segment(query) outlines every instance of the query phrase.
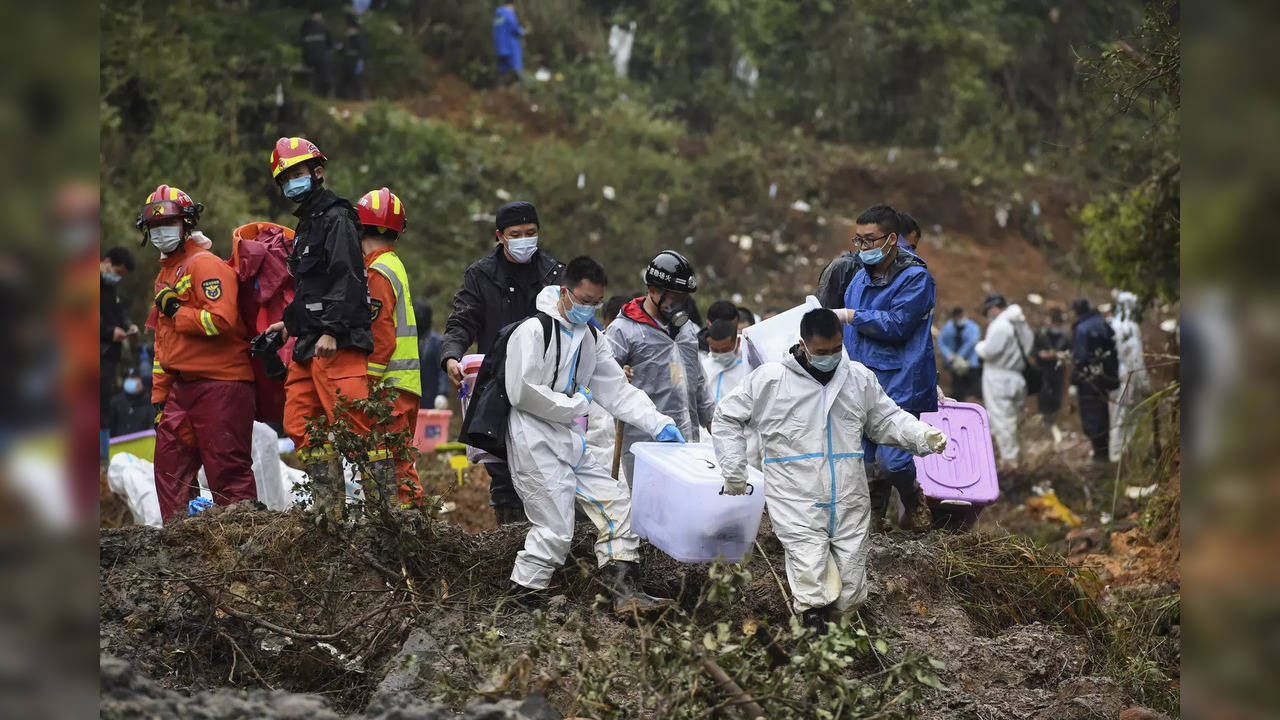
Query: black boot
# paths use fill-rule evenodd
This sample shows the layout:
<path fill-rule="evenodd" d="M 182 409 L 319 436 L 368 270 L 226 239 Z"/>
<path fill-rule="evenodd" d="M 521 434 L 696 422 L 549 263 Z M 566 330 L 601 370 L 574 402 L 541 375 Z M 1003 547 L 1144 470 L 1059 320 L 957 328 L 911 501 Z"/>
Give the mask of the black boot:
<path fill-rule="evenodd" d="M 643 592 L 639 586 L 638 567 L 635 562 L 612 560 L 601 568 L 601 580 L 612 595 L 615 613 L 624 615 L 633 612 L 644 612 L 662 608 L 672 603 L 670 599 L 653 597 Z"/>
<path fill-rule="evenodd" d="M 891 493 L 891 485 L 886 481 L 878 478 L 870 481 L 869 486 L 871 520 L 869 534 L 878 534 L 886 532 L 890 527 L 886 519 L 886 514 Z"/>
<path fill-rule="evenodd" d="M 531 611 L 546 608 L 549 598 L 546 590 L 529 588 L 512 581 L 509 585 L 506 593 L 500 602 L 500 607 L 514 606 L 527 611 Z"/>
<path fill-rule="evenodd" d="M 831 605 L 801 611 L 801 622 L 804 627 L 812 630 L 817 634 L 824 634 L 827 630 L 827 625 L 830 620 L 830 613 Z"/>
<path fill-rule="evenodd" d="M 897 495 L 902 501 L 902 508 L 907 512 L 902 518 L 902 528 L 915 533 L 926 533 L 933 528 L 933 515 L 929 508 L 929 498 L 924 496 L 924 490 L 915 479 L 915 470 L 911 469 L 890 475 L 890 484 L 897 489 Z"/>

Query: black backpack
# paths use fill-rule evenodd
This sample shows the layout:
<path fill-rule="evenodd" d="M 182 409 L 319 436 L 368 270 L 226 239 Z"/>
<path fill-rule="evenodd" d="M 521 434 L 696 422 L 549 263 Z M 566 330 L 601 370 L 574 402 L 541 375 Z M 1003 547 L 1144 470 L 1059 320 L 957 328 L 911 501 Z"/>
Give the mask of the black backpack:
<path fill-rule="evenodd" d="M 508 342 L 514 331 L 529 318 L 525 318 L 509 324 L 500 329 L 490 350 L 485 356 L 471 392 L 471 398 L 461 426 L 459 442 L 491 454 L 503 460 L 507 460 L 506 436 L 511 404 L 505 388 L 505 368 Z M 544 339 L 543 352 L 545 356 L 553 336 L 557 345 L 551 387 L 557 385 L 561 335 L 554 319 L 546 313 L 539 311 L 534 316 L 541 322 Z M 596 327 L 588 325 L 593 341 L 597 338 Z"/>

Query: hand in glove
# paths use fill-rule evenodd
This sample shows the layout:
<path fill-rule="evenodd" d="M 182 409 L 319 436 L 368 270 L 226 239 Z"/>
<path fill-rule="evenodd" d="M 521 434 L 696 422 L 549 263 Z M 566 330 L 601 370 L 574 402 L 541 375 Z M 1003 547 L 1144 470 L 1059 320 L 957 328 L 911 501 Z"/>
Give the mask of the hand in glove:
<path fill-rule="evenodd" d="M 162 417 L 164 405 L 164 403 L 152 403 L 152 409 L 154 413 L 153 427 L 157 427 Z"/>
<path fill-rule="evenodd" d="M 720 494 L 725 495 L 738 496 L 746 494 L 746 488 L 747 484 L 745 480 L 734 481 L 726 480 L 723 484 Z"/>
<path fill-rule="evenodd" d="M 585 386 L 581 386 L 578 392 L 584 396 L 588 404 L 591 404 L 593 401 L 593 393 L 589 388 Z"/>
<path fill-rule="evenodd" d="M 925 442 L 931 452 L 935 454 L 943 452 L 947 446 L 948 442 L 947 436 L 941 431 L 935 428 L 932 428 L 925 433 Z"/>
<path fill-rule="evenodd" d="M 180 306 L 180 302 L 177 292 L 170 286 L 166 285 L 155 295 L 154 302 L 155 306 L 166 316 L 173 318 L 176 314 Z"/>
<path fill-rule="evenodd" d="M 686 440 L 678 428 L 673 424 L 668 424 L 659 432 L 655 439 L 659 442 L 669 442 L 686 443 Z"/>

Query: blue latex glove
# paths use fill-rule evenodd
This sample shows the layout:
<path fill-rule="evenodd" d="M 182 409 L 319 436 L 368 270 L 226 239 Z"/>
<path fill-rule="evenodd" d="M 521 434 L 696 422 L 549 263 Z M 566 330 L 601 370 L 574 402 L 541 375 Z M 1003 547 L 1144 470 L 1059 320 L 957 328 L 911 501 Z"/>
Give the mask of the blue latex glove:
<path fill-rule="evenodd" d="M 214 506 L 214 503 L 208 499 L 203 497 L 198 497 L 189 501 L 188 512 L 188 517 L 193 516 L 209 508 Z"/>
<path fill-rule="evenodd" d="M 687 443 L 679 428 L 673 424 L 668 424 L 656 435 L 656 440 L 660 442 L 668 442 Z"/>
<path fill-rule="evenodd" d="M 593 403 L 593 393 L 588 387 L 584 386 L 579 386 L 579 393 L 583 395 L 586 399 L 589 404 Z"/>

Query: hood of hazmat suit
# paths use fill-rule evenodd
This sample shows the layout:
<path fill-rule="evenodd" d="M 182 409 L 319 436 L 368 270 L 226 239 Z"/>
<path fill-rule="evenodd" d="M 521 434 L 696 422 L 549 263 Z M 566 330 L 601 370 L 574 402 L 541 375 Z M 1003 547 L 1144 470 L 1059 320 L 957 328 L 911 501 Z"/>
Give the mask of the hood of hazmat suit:
<path fill-rule="evenodd" d="M 615 480 L 587 449 L 586 437 L 574 419 L 587 416 L 592 402 L 597 403 L 611 414 L 645 431 L 650 439 L 673 420 L 657 411 L 644 393 L 629 384 L 604 337 L 593 337 L 589 326 L 570 323 L 558 310 L 559 286 L 547 286 L 537 296 L 536 308 L 554 318 L 553 330 L 561 334 L 558 357 L 556 340 L 544 344 L 542 322 L 536 317 L 530 318 L 512 333 L 507 346 L 506 388 L 512 407 L 508 427 L 508 461 L 514 484 L 532 526 L 523 549 L 517 556 L 511 580 L 529 588 L 547 588 L 553 570 L 563 564 L 573 533 L 575 499 L 597 527 L 596 555 L 600 566 L 611 560 L 636 561 L 638 538 L 630 529 L 630 493 L 625 483 Z M 590 388 L 591 402 L 582 389 Z"/>
<path fill-rule="evenodd" d="M 858 362 L 842 361 L 826 386 L 815 380 L 792 355 L 779 362 L 766 363 L 739 384 L 736 390 L 718 404 L 712 428 L 713 444 L 726 481 L 745 481 L 748 463 L 747 432 L 759 431 L 763 447 L 766 502 L 773 527 L 786 552 L 787 574 L 798 612 L 835 603 L 841 610 L 857 606 L 866 599 L 866 543 L 870 516 L 868 490 L 862 456 L 862 438 L 864 433 L 877 443 L 898 446 L 920 456 L 929 453 L 925 434 L 932 428 L 896 405 L 883 391 L 874 373 Z"/>

